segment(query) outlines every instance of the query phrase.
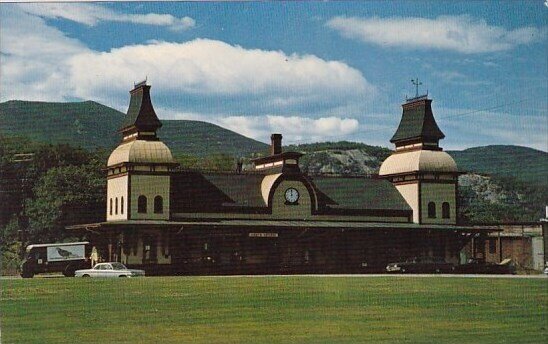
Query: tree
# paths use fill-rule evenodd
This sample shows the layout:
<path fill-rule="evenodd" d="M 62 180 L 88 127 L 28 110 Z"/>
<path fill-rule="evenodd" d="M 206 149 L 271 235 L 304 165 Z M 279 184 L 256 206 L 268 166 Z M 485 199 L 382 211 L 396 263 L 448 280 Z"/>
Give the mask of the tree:
<path fill-rule="evenodd" d="M 31 242 L 43 242 L 59 240 L 66 236 L 65 226 L 81 223 L 103 221 L 105 214 L 106 180 L 98 165 L 84 165 L 82 166 L 66 166 L 50 168 L 34 187 L 34 198 L 27 200 L 25 212 L 29 219 L 29 226 L 28 237 Z"/>

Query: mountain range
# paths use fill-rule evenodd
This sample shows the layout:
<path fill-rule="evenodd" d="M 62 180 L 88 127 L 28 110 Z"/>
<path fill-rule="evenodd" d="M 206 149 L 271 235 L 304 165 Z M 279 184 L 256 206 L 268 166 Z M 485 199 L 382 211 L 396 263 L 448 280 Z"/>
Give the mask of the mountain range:
<path fill-rule="evenodd" d="M 87 149 L 104 148 L 109 150 L 115 148 L 121 140 L 121 136 L 117 132 L 126 114 L 93 101 L 62 103 L 21 101 L 17 100 L 0 103 L 0 134 L 8 136 L 16 136 L 25 137 L 35 141 L 56 144 L 69 144 Z M 246 156 L 252 153 L 264 151 L 268 148 L 266 144 L 252 139 L 210 123 L 190 120 L 162 120 L 163 125 L 157 135 L 170 147 L 174 155 L 182 154 L 198 156 L 205 156 L 213 154 L 226 154 L 232 156 Z"/>
<path fill-rule="evenodd" d="M 55 144 L 62 143 L 89 149 L 99 148 L 112 149 L 121 141 L 117 131 L 125 114 L 119 111 L 93 101 L 62 103 L 39 102 L 12 100 L 0 104 L 0 135 L 23 137 L 35 141 Z M 248 157 L 252 154 L 267 152 L 268 145 L 211 123 L 187 120 L 162 120 L 163 126 L 157 135 L 170 147 L 175 156 L 184 155 L 203 157 L 221 154 L 233 157 Z M 456 161 L 459 168 L 465 171 L 514 177 L 524 182 L 546 185 L 548 180 L 547 158 L 548 153 L 526 147 L 507 145 L 494 145 L 470 148 L 460 151 L 448 151 Z M 345 141 L 298 145 L 285 148 L 306 153 L 301 161 L 304 169 L 311 173 L 366 174 L 375 174 L 383 160 L 391 153 L 390 149 Z"/>

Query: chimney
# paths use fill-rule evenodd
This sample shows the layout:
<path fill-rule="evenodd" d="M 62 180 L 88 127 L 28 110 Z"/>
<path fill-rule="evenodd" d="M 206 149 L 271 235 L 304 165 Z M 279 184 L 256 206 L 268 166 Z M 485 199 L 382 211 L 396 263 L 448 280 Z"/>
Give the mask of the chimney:
<path fill-rule="evenodd" d="M 280 134 L 272 134 L 271 137 L 271 155 L 281 154 L 282 152 L 282 135 Z"/>

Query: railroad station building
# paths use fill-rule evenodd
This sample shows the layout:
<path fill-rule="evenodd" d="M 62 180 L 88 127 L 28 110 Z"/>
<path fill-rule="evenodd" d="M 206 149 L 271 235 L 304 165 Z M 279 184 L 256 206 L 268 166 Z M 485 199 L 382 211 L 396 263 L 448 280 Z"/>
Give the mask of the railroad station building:
<path fill-rule="evenodd" d="M 254 167 L 251 171 L 211 172 L 189 170 L 177 163 L 157 132 L 162 125 L 152 105 L 149 85 L 141 82 L 132 91 L 128 112 L 120 130 L 121 142 L 109 157 L 107 165 L 107 202 L 106 221 L 68 227 L 85 231 L 101 257 L 105 260 L 122 262 L 129 267 L 142 268 L 149 274 L 338 273 L 351 273 L 383 271 L 387 263 L 418 256 L 436 256 L 457 264 L 461 250 L 471 239 L 485 237 L 488 228 L 460 226 L 457 222 L 458 169 L 453 159 L 438 145 L 444 135 L 436 123 L 428 96 L 416 97 L 405 102 L 400 123 L 391 141 L 395 146 L 395 152 L 383 162 L 378 176 L 363 177 L 308 175 L 298 168 L 302 153 L 283 151 L 281 134 L 272 134 L 270 154 L 252 161 Z"/>

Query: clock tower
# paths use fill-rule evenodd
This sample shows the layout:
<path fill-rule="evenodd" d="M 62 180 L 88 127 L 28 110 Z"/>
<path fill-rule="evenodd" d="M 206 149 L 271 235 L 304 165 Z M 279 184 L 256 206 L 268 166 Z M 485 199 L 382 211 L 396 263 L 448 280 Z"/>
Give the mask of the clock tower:
<path fill-rule="evenodd" d="M 135 85 L 134 89 L 130 91 L 131 98 L 127 114 L 119 131 L 122 135 L 122 140 L 118 147 L 111 153 L 107 165 L 107 221 L 136 220 L 170 220 L 170 197 L 171 171 L 178 165 L 173 158 L 169 148 L 157 137 L 157 131 L 162 125 L 155 112 L 151 102 L 150 93 L 150 87 L 145 81 Z"/>

